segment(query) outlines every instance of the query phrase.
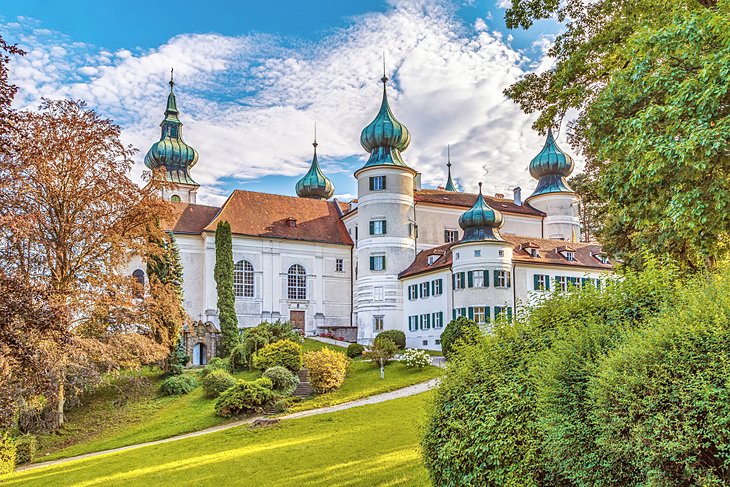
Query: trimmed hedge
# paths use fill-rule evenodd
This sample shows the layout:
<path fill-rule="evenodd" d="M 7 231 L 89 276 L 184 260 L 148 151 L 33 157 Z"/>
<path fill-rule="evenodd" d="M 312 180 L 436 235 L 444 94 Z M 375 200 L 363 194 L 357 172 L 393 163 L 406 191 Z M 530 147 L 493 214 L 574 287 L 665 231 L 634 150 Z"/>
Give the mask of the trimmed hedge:
<path fill-rule="evenodd" d="M 302 346 L 290 340 L 281 340 L 276 342 L 268 344 L 258 351 L 254 357 L 254 365 L 257 369 L 264 370 L 276 366 L 281 366 L 286 368 L 293 372 L 298 372 L 302 366 Z"/>
<path fill-rule="evenodd" d="M 400 330 L 386 330 L 379 333 L 374 340 L 374 344 L 377 344 L 379 340 L 385 339 L 389 339 L 394 342 L 397 346 L 399 350 L 405 349 L 406 345 L 406 337 L 404 332 Z"/>
<path fill-rule="evenodd" d="M 354 358 L 362 356 L 363 352 L 365 351 L 365 347 L 363 345 L 356 343 L 351 343 L 347 348 L 347 349 L 346 353 L 349 358 Z"/>
<path fill-rule="evenodd" d="M 253 381 L 248 381 L 240 380 L 232 387 L 221 394 L 216 402 L 215 409 L 218 416 L 226 417 L 240 414 L 248 412 L 263 412 L 266 406 L 272 404 L 276 396 L 272 388 L 272 383 L 270 379 L 262 377 Z"/>
<path fill-rule="evenodd" d="M 193 390 L 198 386 L 198 382 L 195 377 L 189 374 L 184 374 L 168 377 L 161 385 L 161 392 L 165 395 L 178 395 L 187 394 Z"/>
<path fill-rule="evenodd" d="M 221 369 L 217 369 L 212 371 L 203 378 L 202 384 L 206 397 L 211 398 L 216 398 L 222 393 L 236 384 L 236 379 L 230 374 L 224 370 Z"/>
<path fill-rule="evenodd" d="M 295 375 L 289 370 L 280 366 L 276 366 L 268 369 L 263 373 L 263 377 L 270 379 L 272 383 L 273 390 L 282 395 L 290 395 L 300 383 L 299 377 Z"/>
<path fill-rule="evenodd" d="M 351 361 L 345 354 L 326 348 L 320 350 L 309 352 L 304 355 L 304 364 L 308 371 L 310 386 L 318 393 L 326 393 L 340 388 L 346 377 Z"/>

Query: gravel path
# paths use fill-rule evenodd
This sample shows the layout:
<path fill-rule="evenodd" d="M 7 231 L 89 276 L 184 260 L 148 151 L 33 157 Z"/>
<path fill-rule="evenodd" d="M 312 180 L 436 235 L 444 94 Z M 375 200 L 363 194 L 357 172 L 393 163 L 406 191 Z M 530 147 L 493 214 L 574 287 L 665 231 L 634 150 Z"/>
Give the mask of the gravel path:
<path fill-rule="evenodd" d="M 154 441 L 142 443 L 56 460 L 21 466 L 15 470 L 19 472 L 65 463 L 76 460 L 87 458 L 154 445 L 205 435 L 253 423 L 259 420 L 266 420 L 267 416 L 257 416 L 193 432 Z M 340 411 L 356 407 L 388 401 L 418 394 L 434 388 L 438 385 L 440 379 L 433 379 L 415 385 L 337 405 L 283 415 L 275 418 L 281 420 L 294 419 Z"/>

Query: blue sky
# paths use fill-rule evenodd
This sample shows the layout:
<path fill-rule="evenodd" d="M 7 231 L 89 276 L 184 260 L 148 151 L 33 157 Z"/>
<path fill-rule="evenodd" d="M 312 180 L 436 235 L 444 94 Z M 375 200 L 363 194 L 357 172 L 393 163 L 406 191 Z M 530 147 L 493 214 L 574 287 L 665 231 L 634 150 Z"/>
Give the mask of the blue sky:
<path fill-rule="evenodd" d="M 543 51 L 561 26 L 551 21 L 542 22 L 528 32 L 506 30 L 503 20 L 505 0 L 459 2 L 413 0 L 363 1 L 193 2 L 0 0 L 0 32 L 10 41 L 19 42 L 30 54 L 11 65 L 11 78 L 21 87 L 16 103 L 19 107 L 35 107 L 41 96 L 79 98 L 123 126 L 125 140 L 139 148 L 138 161 L 158 136 L 170 66 L 175 66 L 178 98 L 186 141 L 201 153 L 192 176 L 202 184 L 201 201 L 218 204 L 233 187 L 289 194 L 311 159 L 312 123 L 318 121 L 320 163 L 336 184 L 336 194 L 346 199 L 356 191 L 352 174 L 366 157 L 359 145 L 359 130 L 375 116 L 379 103 L 380 54 L 386 52 L 391 105 L 395 114 L 412 131 L 413 141 L 404 159 L 422 173 L 425 185 L 443 184 L 445 145 L 451 143 L 455 177 L 466 190 L 473 190 L 481 179 L 489 191 L 506 193 L 517 184 L 527 189 L 534 185 L 526 171 L 530 158 L 541 149 L 542 138 L 530 130 L 531 120 L 500 93 L 526 71 L 546 69 L 550 63 Z M 136 178 L 144 167 L 136 165 Z"/>

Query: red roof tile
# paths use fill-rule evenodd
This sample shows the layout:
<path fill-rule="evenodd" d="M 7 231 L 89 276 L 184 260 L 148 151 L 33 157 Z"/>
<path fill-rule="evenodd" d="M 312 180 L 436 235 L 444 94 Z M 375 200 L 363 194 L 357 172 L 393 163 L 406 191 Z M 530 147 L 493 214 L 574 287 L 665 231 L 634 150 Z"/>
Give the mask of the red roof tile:
<path fill-rule="evenodd" d="M 218 221 L 229 221 L 233 234 L 308 241 L 347 245 L 352 245 L 352 241 L 344 225 L 340 219 L 340 208 L 336 202 L 239 190 L 235 190 L 224 204 L 216 217 L 204 229 L 208 231 L 215 231 Z M 296 219 L 296 225 L 291 225 L 286 221 L 290 218 Z"/>
<path fill-rule="evenodd" d="M 165 226 L 175 233 L 196 234 L 200 234 L 216 215 L 220 208 L 211 206 L 183 203 L 172 203 L 172 212 L 169 222 L 165 222 Z"/>
<path fill-rule="evenodd" d="M 476 200 L 477 194 L 472 193 L 453 192 L 435 189 L 423 189 L 414 191 L 414 198 L 417 203 L 423 203 L 470 208 Z M 516 205 L 512 199 L 498 198 L 486 195 L 483 196 L 488 205 L 495 209 L 505 213 L 521 214 L 539 216 L 545 216 L 545 214 L 526 203 L 522 205 Z"/>

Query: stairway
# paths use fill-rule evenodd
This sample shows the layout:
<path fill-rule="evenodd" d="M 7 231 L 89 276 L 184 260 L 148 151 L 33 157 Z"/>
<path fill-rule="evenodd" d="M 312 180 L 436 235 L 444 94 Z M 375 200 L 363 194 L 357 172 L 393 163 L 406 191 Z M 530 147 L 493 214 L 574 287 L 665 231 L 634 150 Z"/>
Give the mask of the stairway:
<path fill-rule="evenodd" d="M 302 368 L 297 374 L 300 380 L 300 383 L 292 394 L 293 396 L 297 396 L 303 398 L 307 397 L 313 394 L 314 392 L 309 382 L 308 370 L 306 368 Z"/>

